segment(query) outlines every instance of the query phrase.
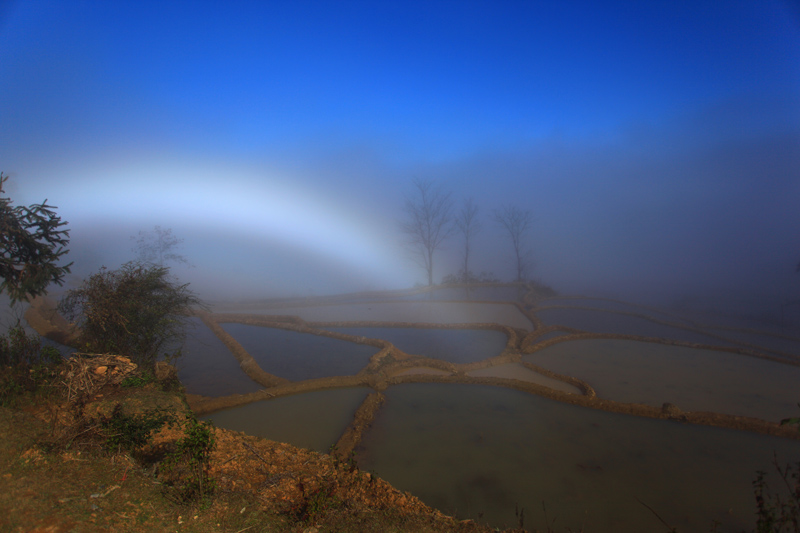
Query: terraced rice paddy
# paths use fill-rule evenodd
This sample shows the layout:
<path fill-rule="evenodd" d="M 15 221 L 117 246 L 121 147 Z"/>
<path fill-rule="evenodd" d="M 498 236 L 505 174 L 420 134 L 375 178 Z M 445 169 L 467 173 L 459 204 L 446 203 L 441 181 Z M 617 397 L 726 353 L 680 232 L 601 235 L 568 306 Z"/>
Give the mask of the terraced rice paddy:
<path fill-rule="evenodd" d="M 541 502 L 560 527 L 598 532 L 658 530 L 663 526 L 643 504 L 648 504 L 679 531 L 709 531 L 716 519 L 720 531 L 752 529 L 755 506 L 751 485 L 757 470 L 770 471 L 774 450 L 782 461 L 800 461 L 800 432 L 777 423 L 780 419 L 800 414 L 800 339 L 756 324 L 726 326 L 723 320 L 701 321 L 621 302 L 584 298 L 540 299 L 516 285 L 471 289 L 471 302 L 457 302 L 463 288 L 440 289 L 429 294 L 358 295 L 336 299 L 239 305 L 206 317 L 195 339 L 206 351 L 188 347 L 187 369 L 198 359 L 224 386 L 190 372 L 181 376 L 193 398 L 193 407 L 218 425 L 322 451 L 338 440 L 367 392 L 381 392 L 384 406 L 369 410 L 364 432 L 351 437 L 359 464 L 444 511 L 501 527 L 516 525 L 515 504 L 526 508 L 526 526 L 546 529 Z M 228 392 L 236 383 L 249 382 L 235 393 Z"/>

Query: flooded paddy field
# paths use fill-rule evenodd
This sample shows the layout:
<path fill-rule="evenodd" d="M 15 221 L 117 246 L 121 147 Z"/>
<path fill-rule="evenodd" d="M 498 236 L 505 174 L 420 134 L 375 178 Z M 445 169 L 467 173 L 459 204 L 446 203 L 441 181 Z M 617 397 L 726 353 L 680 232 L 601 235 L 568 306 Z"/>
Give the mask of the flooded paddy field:
<path fill-rule="evenodd" d="M 291 381 L 297 381 L 317 378 L 355 374 L 367 365 L 371 356 L 377 351 L 374 347 L 355 344 L 343 340 L 282 329 L 230 323 L 222 325 L 223 329 L 234 337 L 266 372 Z"/>
<path fill-rule="evenodd" d="M 760 418 L 778 422 L 797 407 L 800 367 L 781 364 L 773 361 L 726 352 L 627 340 L 607 339 L 593 339 L 562 342 L 524 356 L 524 360 L 556 372 L 577 377 L 590 382 L 599 397 L 627 403 L 642 403 L 655 406 L 668 402 L 688 411 L 707 411 Z"/>
<path fill-rule="evenodd" d="M 370 391 L 368 388 L 347 388 L 341 389 L 317 391 L 255 402 L 239 407 L 215 412 L 201 418 L 212 422 L 217 426 L 313 450 L 322 453 L 327 453 L 336 442 L 352 419 L 356 410 Z"/>
<path fill-rule="evenodd" d="M 455 363 L 470 363 L 498 355 L 506 348 L 507 336 L 501 331 L 482 329 L 463 329 L 413 328 L 341 327 L 328 327 L 324 329 L 350 335 L 369 337 L 388 341 L 406 353 L 439 359 Z"/>
<path fill-rule="evenodd" d="M 736 431 L 641 418 L 577 407 L 511 390 L 470 385 L 412 384 L 389 388 L 385 407 L 364 440 L 358 463 L 437 508 L 460 517 L 479 518 L 499 527 L 516 525 L 515 506 L 525 507 L 526 526 L 547 529 L 541 503 L 545 503 L 548 518 L 565 530 L 601 532 L 636 531 L 661 531 L 662 525 L 637 499 L 652 507 L 673 526 L 685 532 L 709 531 L 715 519 L 725 526 L 722 531 L 750 530 L 755 510 L 751 484 L 756 470 L 769 470 L 774 451 L 783 460 L 800 460 L 799 442 Z"/>
<path fill-rule="evenodd" d="M 229 306 L 212 315 L 207 320 L 235 339 L 239 352 L 234 359 L 231 345 L 205 339 L 203 346 L 228 362 L 212 371 L 249 376 L 255 367 L 285 380 L 253 388 L 253 379 L 241 390 L 251 394 L 196 399 L 195 410 L 217 425 L 326 452 L 334 442 L 341 451 L 355 450 L 359 465 L 443 511 L 500 527 L 517 525 L 514 506 L 525 507 L 526 526 L 546 529 L 555 517 L 557 528 L 598 532 L 658 530 L 662 525 L 644 503 L 681 531 L 709 531 L 716 519 L 722 531 L 752 530 L 755 508 L 752 486 L 757 470 L 772 472 L 773 451 L 784 462 L 800 460 L 800 432 L 777 422 L 798 415 L 800 364 L 792 335 L 716 323 L 715 330 L 691 320 L 622 302 L 577 298 L 547 299 L 540 304 L 526 295 L 513 302 L 503 300 L 515 287 L 487 292 L 485 300 L 453 301 L 461 287 L 423 299 L 424 293 L 393 295 L 401 301 L 336 298 L 322 301 L 281 302 L 279 306 Z M 359 433 L 347 435 L 355 413 L 362 413 Z M 187 374 L 187 389 L 200 386 L 197 376 Z M 553 325 L 565 326 L 568 330 L 543 329 Z M 364 411 L 370 397 L 380 397 Z M 544 523 L 543 502 L 550 522 Z"/>
<path fill-rule="evenodd" d="M 536 312 L 537 317 L 546 325 L 552 326 L 559 325 L 594 333 L 600 333 L 642 336 L 675 340 L 692 343 L 723 346 L 734 346 L 735 342 L 721 338 L 715 335 L 657 322 L 642 316 L 635 316 L 613 312 L 607 312 L 597 309 L 557 308 L 546 308 Z"/>
<path fill-rule="evenodd" d="M 761 333 L 755 330 L 749 329 L 743 330 L 715 328 L 708 328 L 709 332 L 737 341 L 745 345 L 752 346 L 778 354 L 788 354 L 800 357 L 800 338 L 795 338 L 777 333 L 769 333 L 765 332 Z"/>
<path fill-rule="evenodd" d="M 586 308 L 604 311 L 608 311 L 633 314 L 645 316 L 658 320 L 669 322 L 673 322 L 688 326 L 693 325 L 692 321 L 677 314 L 639 305 L 617 300 L 612 300 L 600 298 L 584 298 L 574 297 L 566 298 L 554 297 L 541 300 L 537 302 L 537 309 L 539 312 L 552 307 L 559 308 L 565 307 L 572 308 Z"/>
<path fill-rule="evenodd" d="M 187 334 L 186 344 L 183 349 L 183 355 L 177 363 L 179 379 L 189 393 L 207 396 L 221 396 L 254 392 L 262 388 L 243 371 L 235 358 L 231 356 L 223 342 L 204 324 L 197 318 L 191 318 L 192 325 Z"/>

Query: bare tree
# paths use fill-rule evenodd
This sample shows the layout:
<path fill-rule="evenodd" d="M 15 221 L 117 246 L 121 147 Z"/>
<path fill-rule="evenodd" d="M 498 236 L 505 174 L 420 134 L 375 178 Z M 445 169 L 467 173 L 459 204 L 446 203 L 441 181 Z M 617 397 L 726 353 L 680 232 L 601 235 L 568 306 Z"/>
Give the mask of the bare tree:
<path fill-rule="evenodd" d="M 532 224 L 532 215 L 529 210 L 525 210 L 513 205 L 506 205 L 494 212 L 493 219 L 507 231 L 511 239 L 516 261 L 517 275 L 517 281 L 523 281 L 527 278 L 531 264 L 531 253 L 527 243 L 528 234 Z"/>
<path fill-rule="evenodd" d="M 164 229 L 157 225 L 153 231 L 140 231 L 137 237 L 132 235 L 131 239 L 137 241 L 133 249 L 137 256 L 137 261 L 147 264 L 151 264 L 163 267 L 166 262 L 189 264 L 186 257 L 175 252 L 184 239 L 173 236 L 171 228 Z"/>
<path fill-rule="evenodd" d="M 443 241 L 452 234 L 452 208 L 451 193 L 443 191 L 439 188 L 434 188 L 430 180 L 414 179 L 413 183 L 416 189 L 412 196 L 407 197 L 404 209 L 407 215 L 407 220 L 401 223 L 401 229 L 408 237 L 408 243 L 421 259 L 422 266 L 426 269 L 429 287 L 433 285 L 434 254 L 437 249 L 441 248 Z"/>
<path fill-rule="evenodd" d="M 455 217 L 455 226 L 464 238 L 464 259 L 462 275 L 460 277 L 463 282 L 468 282 L 474 277 L 470 274 L 469 265 L 469 261 L 471 249 L 471 242 L 474 236 L 480 231 L 481 227 L 480 221 L 478 220 L 477 215 L 479 210 L 472 198 L 465 199 L 462 207 Z"/>

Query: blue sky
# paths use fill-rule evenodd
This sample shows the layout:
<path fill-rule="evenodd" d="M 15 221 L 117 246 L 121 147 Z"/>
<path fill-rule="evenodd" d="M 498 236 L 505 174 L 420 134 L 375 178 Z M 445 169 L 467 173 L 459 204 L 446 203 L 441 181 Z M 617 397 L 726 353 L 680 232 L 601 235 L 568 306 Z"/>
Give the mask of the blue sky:
<path fill-rule="evenodd" d="M 502 232 L 487 218 L 493 210 L 510 202 L 533 212 L 536 221 L 529 241 L 535 255 L 534 277 L 567 292 L 593 292 L 668 303 L 700 293 L 768 306 L 800 294 L 800 283 L 793 271 L 800 254 L 800 7 L 785 0 L 752 2 L 76 2 L 12 1 L 0 9 L 0 169 L 12 176 L 8 193 L 21 204 L 48 198 L 71 224 L 76 275 L 130 260 L 130 235 L 159 223 L 185 238 L 184 252 L 196 266 L 179 274 L 201 287 L 224 286 L 239 294 L 316 294 L 366 288 L 400 288 L 426 279 L 401 242 L 398 225 L 413 178 L 427 178 L 453 192 L 454 201 L 472 195 L 480 206 L 484 227 L 475 246 L 475 267 L 509 280 L 514 274 Z M 460 242 L 453 238 L 440 255 L 436 279 L 457 270 Z"/>

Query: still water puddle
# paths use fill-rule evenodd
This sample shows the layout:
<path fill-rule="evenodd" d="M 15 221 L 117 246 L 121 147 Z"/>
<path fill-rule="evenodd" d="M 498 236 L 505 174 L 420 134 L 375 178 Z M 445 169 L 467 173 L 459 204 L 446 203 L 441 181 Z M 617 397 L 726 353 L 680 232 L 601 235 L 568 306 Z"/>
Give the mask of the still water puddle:
<path fill-rule="evenodd" d="M 644 342 L 621 340 L 595 339 L 562 342 L 524 356 L 524 360 L 560 374 L 567 374 L 587 381 L 596 391 L 599 397 L 624 402 L 639 403 L 660 406 L 665 402 L 670 402 L 687 411 L 712 411 L 720 413 L 753 417 L 777 421 L 797 414 L 797 404 L 800 400 L 800 368 L 737 354 Z"/>
<path fill-rule="evenodd" d="M 198 318 L 191 318 L 191 326 L 187 331 L 187 339 L 182 351 L 182 356 L 177 362 L 178 376 L 188 393 L 209 396 L 222 396 L 234 394 L 244 394 L 261 390 L 261 386 L 249 378 L 240 367 L 238 362 L 233 355 L 217 336 Z"/>
<path fill-rule="evenodd" d="M 468 372 L 467 375 L 474 377 L 496 377 L 524 381 L 534 383 L 548 387 L 552 389 L 575 394 L 581 394 L 580 389 L 562 381 L 545 376 L 516 363 L 507 364 L 484 368 Z"/>
<path fill-rule="evenodd" d="M 636 499 L 652 507 L 672 526 L 683 532 L 708 532 L 716 519 L 724 530 L 751 530 L 755 511 L 752 486 L 757 470 L 772 471 L 773 450 L 781 463 L 800 460 L 799 442 L 742 432 L 627 416 L 567 405 L 508 389 L 470 385 L 412 384 L 392 387 L 386 391 L 387 401 L 363 442 L 358 461 L 362 468 L 372 470 L 399 489 L 410 491 L 428 504 L 459 517 L 479 519 L 497 527 L 516 526 L 515 505 L 525 508 L 525 527 L 546 530 L 555 518 L 559 531 L 569 528 L 597 533 L 627 531 L 661 531 L 662 523 Z M 544 523 L 543 501 L 550 523 Z"/>
<path fill-rule="evenodd" d="M 505 349 L 508 339 L 505 333 L 496 330 L 476 329 L 445 329 L 399 328 L 349 327 L 331 327 L 325 329 L 356 336 L 361 336 L 386 340 L 404 352 L 415 355 L 420 355 L 459 364 L 475 362 L 498 355 Z"/>
<path fill-rule="evenodd" d="M 369 363 L 370 357 L 377 352 L 378 348 L 329 337 L 274 328 L 230 323 L 220 324 L 255 360 L 263 370 L 274 375 L 294 381 L 318 378 L 356 374 Z"/>
<path fill-rule="evenodd" d="M 216 412 L 201 418 L 213 422 L 215 426 L 289 444 L 323 453 L 327 453 L 337 441 L 353 418 L 354 414 L 371 389 L 361 387 L 319 391 L 261 401 L 234 408 Z"/>

